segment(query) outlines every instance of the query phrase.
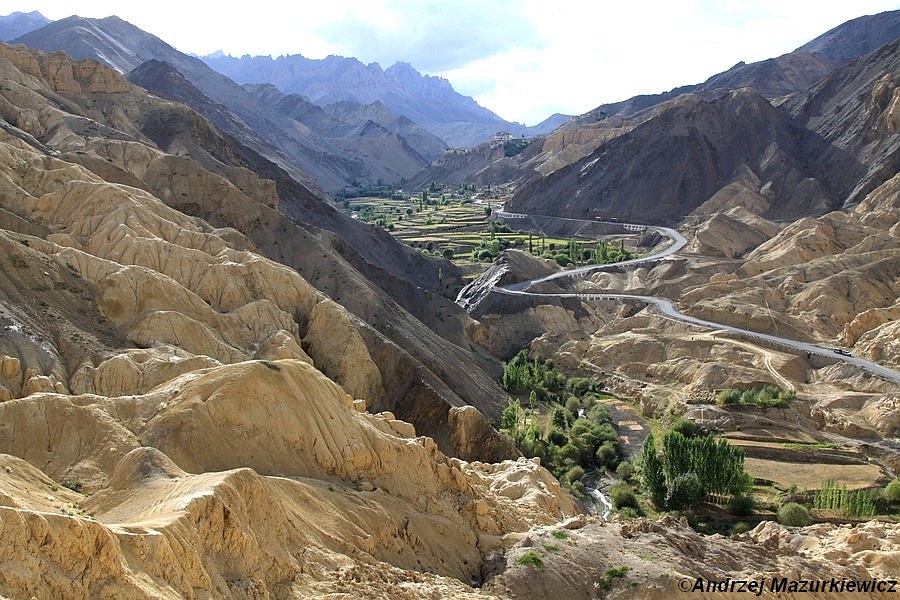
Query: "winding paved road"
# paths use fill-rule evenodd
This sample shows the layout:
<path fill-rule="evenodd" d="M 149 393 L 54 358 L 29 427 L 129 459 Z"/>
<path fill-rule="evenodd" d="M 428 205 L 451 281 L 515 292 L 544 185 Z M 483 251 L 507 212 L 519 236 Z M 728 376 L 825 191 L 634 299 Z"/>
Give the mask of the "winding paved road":
<path fill-rule="evenodd" d="M 558 272 L 541 278 L 493 288 L 498 293 L 531 297 L 548 296 L 563 298 L 575 298 L 583 300 L 624 300 L 639 301 L 652 305 L 663 315 L 669 318 L 705 328 L 730 332 L 751 339 L 782 347 L 787 349 L 844 361 L 895 383 L 900 383 L 900 372 L 857 357 L 839 354 L 817 345 L 763 333 L 756 332 L 724 324 L 692 317 L 679 312 L 670 300 L 658 297 L 625 294 L 597 293 L 542 293 L 527 291 L 534 285 L 558 279 L 584 277 L 589 273 L 616 268 L 626 265 L 655 261 L 676 253 L 688 243 L 683 236 L 673 229 L 661 227 L 648 227 L 673 241 L 665 249 L 656 254 L 608 265 L 591 265 Z M 563 219 L 567 221 L 594 222 L 589 220 Z"/>

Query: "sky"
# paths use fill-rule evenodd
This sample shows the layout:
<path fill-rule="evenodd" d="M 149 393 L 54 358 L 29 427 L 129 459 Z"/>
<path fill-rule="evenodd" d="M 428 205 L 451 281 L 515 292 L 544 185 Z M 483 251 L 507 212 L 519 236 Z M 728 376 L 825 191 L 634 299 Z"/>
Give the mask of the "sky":
<path fill-rule="evenodd" d="M 520 0 L 276 0 L 256 0 L 246 3 L 157 0 L 152 2 L 111 0 L 2 0 L 0 14 L 37 10 L 54 21 L 75 13 L 85 17 L 118 16 L 187 53 L 202 55 L 221 50 L 234 56 L 299 54 L 314 59 L 333 54 L 381 64 L 384 69 L 399 61 L 410 63 L 418 72 L 447 78 L 456 90 L 508 120 L 534 125 L 555 113 L 582 114 L 603 103 L 619 101 L 638 94 L 660 93 L 681 85 L 699 83 L 741 61 L 752 62 L 785 54 L 845 21 L 861 16 L 900 8 L 900 0 L 632 0 L 628 1 Z"/>

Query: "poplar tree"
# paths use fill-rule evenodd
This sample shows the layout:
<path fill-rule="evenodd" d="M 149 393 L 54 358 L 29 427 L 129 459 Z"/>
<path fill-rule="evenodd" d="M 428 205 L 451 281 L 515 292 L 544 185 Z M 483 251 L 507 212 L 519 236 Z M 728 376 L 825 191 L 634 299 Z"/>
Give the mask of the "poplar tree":
<path fill-rule="evenodd" d="M 657 454 L 654 436 L 651 433 L 646 439 L 642 448 L 640 459 L 640 466 L 641 484 L 644 490 L 649 493 L 654 504 L 661 508 L 663 504 L 666 493 L 665 486 L 665 481 L 662 465 Z"/>

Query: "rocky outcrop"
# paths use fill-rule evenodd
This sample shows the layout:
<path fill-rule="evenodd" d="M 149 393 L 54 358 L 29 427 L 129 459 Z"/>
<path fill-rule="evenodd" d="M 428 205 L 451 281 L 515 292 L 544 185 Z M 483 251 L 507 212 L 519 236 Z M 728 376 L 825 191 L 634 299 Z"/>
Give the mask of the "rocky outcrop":
<path fill-rule="evenodd" d="M 698 228 L 688 248 L 689 252 L 709 256 L 720 256 L 728 259 L 741 257 L 778 233 L 778 225 L 758 217 L 741 206 L 724 212 L 718 213 L 703 222 Z"/>
<path fill-rule="evenodd" d="M 123 397 L 37 395 L 0 404 L 0 452 L 17 455 L 60 480 L 75 482 L 90 498 L 62 494 L 77 501 L 71 515 L 47 515 L 44 527 L 56 533 L 30 561 L 51 575 L 32 571 L 18 578 L 0 577 L 0 591 L 17 595 L 51 588 L 65 595 L 80 589 L 91 595 L 108 586 L 128 597 L 144 597 L 128 587 L 148 573 L 156 583 L 143 583 L 142 591 L 203 589 L 224 594 L 235 585 L 251 585 L 262 594 L 284 587 L 309 585 L 304 572 L 318 582 L 334 576 L 337 565 L 383 561 L 398 568 L 432 572 L 464 581 L 479 580 L 482 553 L 503 548 L 500 535 L 575 514 L 576 508 L 552 477 L 534 461 L 523 459 L 496 464 L 469 463 L 444 456 L 429 437 L 406 437 L 416 433 L 387 414 L 373 415 L 361 411 L 344 391 L 302 360 L 244 362 L 182 375 L 144 395 Z M 30 507 L 27 493 L 22 501 L 6 501 L 11 508 L 1 535 L 8 565 L 27 561 L 21 550 L 40 537 L 37 520 L 19 510 Z M 89 573 L 66 584 L 53 575 L 81 563 Z M 6 479 L 26 476 L 43 480 L 30 465 L 18 465 Z M 124 554 L 141 557 L 137 562 L 124 560 Z M 95 518 L 84 522 L 82 510 Z M 45 499 L 38 509 L 50 510 Z M 302 549 L 317 548 L 315 556 Z"/>
<path fill-rule="evenodd" d="M 829 213 L 817 219 L 809 218 L 796 221 L 749 253 L 734 277 L 717 276 L 705 284 L 683 292 L 681 304 L 693 314 L 736 324 L 750 322 L 754 330 L 771 333 L 790 331 L 796 336 L 816 339 L 825 344 L 837 342 L 851 347 L 866 335 L 866 344 L 860 348 L 875 360 L 892 366 L 896 347 L 883 332 L 892 330 L 896 318 L 892 317 L 898 292 L 897 285 L 896 238 L 876 224 L 878 220 L 864 220 L 867 211 Z M 872 341 L 877 338 L 885 344 L 880 346 Z"/>
<path fill-rule="evenodd" d="M 172 375 L 189 370 L 179 353 L 215 364 L 236 362 L 250 358 L 311 360 L 376 410 L 392 410 L 453 453 L 446 424 L 449 408 L 475 403 L 490 415 L 500 412 L 501 392 L 494 378 L 497 362 L 468 352 L 467 318 L 461 308 L 431 292 L 430 260 L 401 245 L 380 229 L 370 231 L 349 219 L 338 219 L 334 210 L 274 166 L 222 134 L 189 108 L 149 97 L 133 85 L 121 93 L 83 91 L 63 96 L 50 89 L 39 69 L 49 56 L 20 48 L 3 47 L 21 68 L 36 70 L 28 76 L 8 62 L 4 74 L 21 85 L 3 88 L 9 116 L 28 130 L 14 129 L 20 140 L 0 150 L 4 163 L 11 165 L 2 184 L 5 191 L 4 214 L 16 231 L 35 238 L 11 244 L 26 262 L 39 260 L 52 266 L 54 280 L 48 287 L 79 295 L 76 301 L 30 288 L 29 297 L 58 311 L 76 313 L 89 336 L 101 325 L 114 337 L 83 352 L 69 341 L 76 332 L 55 332 L 73 319 L 72 315 L 32 325 L 48 340 L 60 366 L 50 367 L 29 357 L 27 366 L 79 391 L 120 392 L 125 381 L 138 383 L 140 392 L 161 381 L 121 353 L 122 344 L 174 347 Z M 54 382 L 36 379 L 28 391 L 59 390 Z M 33 286 L 25 276 L 12 283 L 18 293 Z M 276 206 L 302 214 L 305 223 L 287 218 Z M 40 154 L 45 143 L 54 145 L 55 158 Z M 18 347 L 1 350 L 9 356 L 31 352 Z M 312 312 L 327 294 L 337 301 Z M 314 228 L 316 222 L 334 228 L 340 236 Z M 454 268 L 447 266 L 445 285 L 453 285 Z M 21 382 L 15 391 L 8 387 L 10 398 L 21 394 Z M 416 318 L 434 323 L 440 334 Z M 268 180 L 247 167 L 277 178 Z"/>
<path fill-rule="evenodd" d="M 772 588 L 772 580 L 846 580 L 865 581 L 894 579 L 897 568 L 898 526 L 892 523 L 872 522 L 856 526 L 822 524 L 804 528 L 788 528 L 766 520 L 749 532 L 729 537 L 700 535 L 683 522 L 665 516 L 660 521 L 638 520 L 610 523 L 593 520 L 574 524 L 573 529 L 539 528 L 533 531 L 506 555 L 506 569 L 486 585 L 487 592 L 515 597 L 552 598 L 563 588 L 570 598 L 595 598 L 601 592 L 605 598 L 633 598 L 662 599 L 688 593 L 699 598 L 739 598 L 743 593 L 703 589 L 704 583 L 728 580 L 759 581 L 765 583 L 759 597 L 801 599 L 821 597 L 821 593 L 799 591 L 784 593 Z M 527 551 L 536 552 L 542 560 L 543 569 L 515 562 Z M 888 598 L 892 595 L 885 590 L 868 595 L 873 598 Z M 692 588 L 699 580 L 700 588 Z"/>

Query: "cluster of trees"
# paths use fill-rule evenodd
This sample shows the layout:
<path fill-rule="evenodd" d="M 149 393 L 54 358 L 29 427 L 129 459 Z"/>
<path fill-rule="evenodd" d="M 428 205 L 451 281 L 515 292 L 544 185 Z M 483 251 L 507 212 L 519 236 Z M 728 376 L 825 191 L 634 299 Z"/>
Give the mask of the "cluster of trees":
<path fill-rule="evenodd" d="M 657 507 L 678 510 L 690 509 L 708 494 L 727 495 L 744 500 L 752 487 L 752 482 L 744 470 L 744 458 L 743 449 L 730 445 L 726 440 L 707 435 L 686 436 L 678 431 L 668 431 L 663 438 L 663 458 L 658 455 L 654 436 L 649 434 L 642 449 L 640 460 L 640 477 L 642 487 Z M 744 504 L 739 501 L 734 504 Z"/>
<path fill-rule="evenodd" d="M 787 407 L 794 401 L 796 396 L 794 390 L 785 390 L 772 386 L 766 386 L 761 389 L 740 390 L 729 388 L 721 390 L 716 397 L 716 403 L 721 406 L 748 405 L 770 408 L 776 408 Z"/>
<path fill-rule="evenodd" d="M 607 407 L 594 396 L 581 399 L 572 397 L 565 407 L 559 406 L 553 409 L 551 424 L 539 423 L 536 408 L 522 408 L 519 400 L 511 400 L 501 416 L 501 430 L 507 434 L 526 457 L 540 457 L 542 464 L 561 482 L 562 486 L 576 497 L 584 498 L 588 492 L 582 481 L 587 472 L 597 469 L 615 469 L 622 464 L 617 434 Z M 531 402 L 536 402 L 534 391 L 530 395 Z"/>
<path fill-rule="evenodd" d="M 599 264 L 609 264 L 634 259 L 634 254 L 624 248 L 624 240 L 618 246 L 606 244 L 602 239 L 595 247 L 588 247 L 575 239 L 571 239 L 564 246 L 558 247 L 553 243 L 547 244 L 547 250 L 542 252 L 541 257 L 554 260 L 561 266 Z"/>
<path fill-rule="evenodd" d="M 333 196 L 336 201 L 343 201 L 350 198 L 363 197 L 373 197 L 388 198 L 400 200 L 407 200 L 409 196 L 401 191 L 404 181 L 393 184 L 386 184 L 380 179 L 376 184 L 364 185 L 355 182 L 350 186 L 345 186 L 339 191 L 334 193 Z"/>
<path fill-rule="evenodd" d="M 504 143 L 504 157 L 510 157 L 515 156 L 521 153 L 529 145 L 529 141 L 525 139 L 514 139 Z"/>
<path fill-rule="evenodd" d="M 495 221 L 490 221 L 487 232 L 490 236 L 490 240 L 482 240 L 480 246 L 473 251 L 473 261 L 492 262 L 502 250 L 512 247 L 521 247 L 525 245 L 525 238 L 527 234 L 527 247 L 529 253 L 555 262 L 564 267 L 571 265 L 608 264 L 634 259 L 634 254 L 624 248 L 623 242 L 616 246 L 600 241 L 595 247 L 590 247 L 572 238 L 562 246 L 552 242 L 546 242 L 546 238 L 523 232 L 515 232 L 509 226 Z M 497 233 L 518 233 L 522 237 L 496 237 Z"/>
<path fill-rule="evenodd" d="M 866 519 L 874 517 L 877 513 L 888 513 L 900 507 L 900 478 L 890 482 L 882 489 L 860 489 L 849 491 L 845 485 L 838 483 L 832 478 L 823 482 L 820 488 L 812 494 L 811 501 L 805 504 L 795 501 L 786 502 L 778 508 L 777 519 L 779 523 L 792 526 L 803 526 L 811 524 L 814 520 L 810 510 L 841 514 L 845 517 Z M 792 486 L 788 497 L 796 497 L 796 486 Z M 803 497 L 810 498 L 805 491 Z"/>
<path fill-rule="evenodd" d="M 596 383 L 586 378 L 567 378 L 558 372 L 552 361 L 530 360 L 523 349 L 505 367 L 502 382 L 504 388 L 511 393 L 528 397 L 528 407 L 523 407 L 519 399 L 510 399 L 501 416 L 501 428 L 513 441 L 526 457 L 540 457 L 542 464 L 558 478 L 565 489 L 577 497 L 584 497 L 587 492 L 582 480 L 587 472 L 596 469 L 616 469 L 622 463 L 618 439 L 608 407 L 601 400 Z M 549 422 L 540 422 L 537 409 L 538 401 L 552 403 Z"/>
<path fill-rule="evenodd" d="M 563 395 L 568 385 L 568 379 L 559 372 L 552 360 L 529 359 L 527 350 L 523 349 L 512 358 L 505 366 L 501 381 L 503 388 L 509 393 L 534 393 L 537 400 L 563 403 L 564 399 Z M 583 381 L 590 381 L 583 378 L 575 378 L 575 386 L 583 393 L 594 389 L 584 390 Z"/>
<path fill-rule="evenodd" d="M 861 490 L 848 491 L 845 485 L 838 485 L 833 478 L 823 482 L 822 487 L 815 492 L 813 499 L 813 509 L 840 512 L 849 517 L 859 517 L 866 518 L 874 516 L 876 512 L 875 503 L 871 492 L 867 490 Z"/>

